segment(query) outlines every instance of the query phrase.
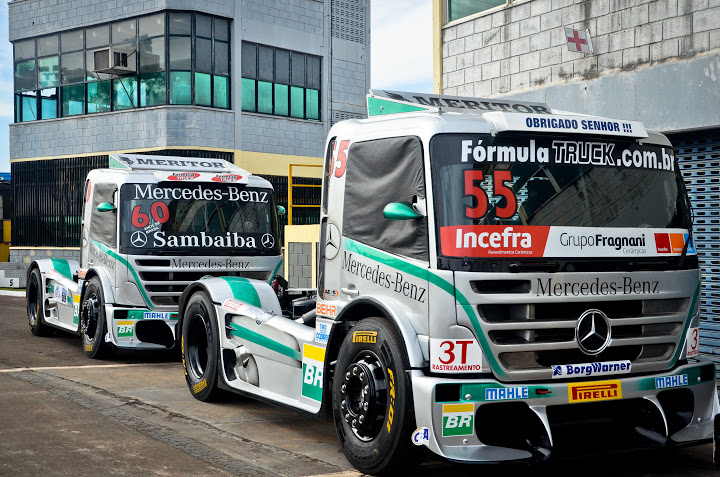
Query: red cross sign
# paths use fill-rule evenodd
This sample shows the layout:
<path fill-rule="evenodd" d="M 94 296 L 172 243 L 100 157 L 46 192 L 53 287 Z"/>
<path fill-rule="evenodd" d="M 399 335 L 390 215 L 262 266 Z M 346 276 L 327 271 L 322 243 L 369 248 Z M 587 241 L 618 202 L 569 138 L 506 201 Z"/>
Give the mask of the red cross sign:
<path fill-rule="evenodd" d="M 593 53 L 592 42 L 588 31 L 578 30 L 577 29 L 565 28 L 565 33 L 568 50 L 574 52 L 589 53 Z"/>

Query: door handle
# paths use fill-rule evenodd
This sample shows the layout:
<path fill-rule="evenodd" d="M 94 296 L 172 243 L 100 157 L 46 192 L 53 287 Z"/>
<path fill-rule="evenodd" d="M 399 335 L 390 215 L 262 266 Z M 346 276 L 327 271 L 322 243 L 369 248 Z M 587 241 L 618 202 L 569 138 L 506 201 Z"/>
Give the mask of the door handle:
<path fill-rule="evenodd" d="M 352 288 L 353 289 L 347 288 L 342 288 L 341 291 L 344 294 L 350 296 L 358 296 L 359 294 L 359 290 Z"/>

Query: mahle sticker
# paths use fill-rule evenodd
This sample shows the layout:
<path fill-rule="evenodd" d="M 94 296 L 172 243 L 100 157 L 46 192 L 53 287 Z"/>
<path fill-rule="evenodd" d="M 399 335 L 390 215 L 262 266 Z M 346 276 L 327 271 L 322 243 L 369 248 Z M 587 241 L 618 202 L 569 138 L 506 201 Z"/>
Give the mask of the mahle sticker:
<path fill-rule="evenodd" d="M 472 435 L 474 432 L 474 404 L 469 403 L 465 404 L 443 404 L 443 428 L 442 433 L 443 437 L 454 436 Z"/>
<path fill-rule="evenodd" d="M 322 401 L 323 380 L 323 376 L 325 353 L 325 349 L 307 344 L 303 344 L 302 371 L 303 376 L 301 393 L 304 397 L 320 402 Z"/>

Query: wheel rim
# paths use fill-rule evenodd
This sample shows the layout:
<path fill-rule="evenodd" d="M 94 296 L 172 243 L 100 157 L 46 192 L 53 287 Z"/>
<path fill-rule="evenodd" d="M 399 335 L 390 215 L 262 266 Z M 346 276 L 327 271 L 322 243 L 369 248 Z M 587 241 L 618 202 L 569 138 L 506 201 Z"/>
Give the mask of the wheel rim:
<path fill-rule="evenodd" d="M 201 314 L 197 312 L 191 319 L 186 335 L 186 347 L 185 351 L 186 357 L 186 362 L 191 373 L 196 380 L 201 380 L 204 376 L 208 361 L 209 348 L 207 336 L 206 318 Z"/>
<path fill-rule="evenodd" d="M 363 441 L 369 441 L 377 437 L 385 419 L 387 408 L 387 377 L 382 363 L 376 354 L 370 351 L 363 351 L 354 358 L 349 366 L 344 370 L 343 381 L 341 387 L 340 411 L 343 419 L 350 427 L 355 436 Z"/>
<path fill-rule="evenodd" d="M 88 341 L 93 342 L 97 329 L 99 310 L 99 301 L 96 293 L 92 293 L 84 302 L 81 312 L 81 331 Z"/>
<path fill-rule="evenodd" d="M 31 284 L 29 292 L 28 303 L 28 318 L 31 326 L 35 326 L 38 320 L 40 305 L 40 298 L 39 287 L 36 279 L 34 273 L 31 277 Z"/>

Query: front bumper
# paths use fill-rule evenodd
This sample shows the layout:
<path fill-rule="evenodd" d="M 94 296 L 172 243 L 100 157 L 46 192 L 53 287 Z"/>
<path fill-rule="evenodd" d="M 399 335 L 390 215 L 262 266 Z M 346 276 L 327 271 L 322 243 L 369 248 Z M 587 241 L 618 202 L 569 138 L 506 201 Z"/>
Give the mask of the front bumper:
<path fill-rule="evenodd" d="M 713 437 L 713 420 L 720 411 L 715 380 L 715 367 L 711 363 L 693 362 L 664 373 L 629 377 L 605 376 L 601 379 L 544 382 L 528 384 L 502 384 L 492 379 L 451 379 L 424 375 L 420 370 L 411 373 L 417 427 L 429 429 L 426 446 L 435 453 L 453 461 L 464 462 L 490 462 L 546 459 L 552 456 L 582 455 L 700 443 Z"/>
<path fill-rule="evenodd" d="M 106 339 L 120 349 L 149 350 L 173 349 L 176 341 L 178 317 L 178 312 L 155 312 L 147 309 L 116 307 L 112 305 L 105 305 L 105 312 L 107 319 Z"/>

